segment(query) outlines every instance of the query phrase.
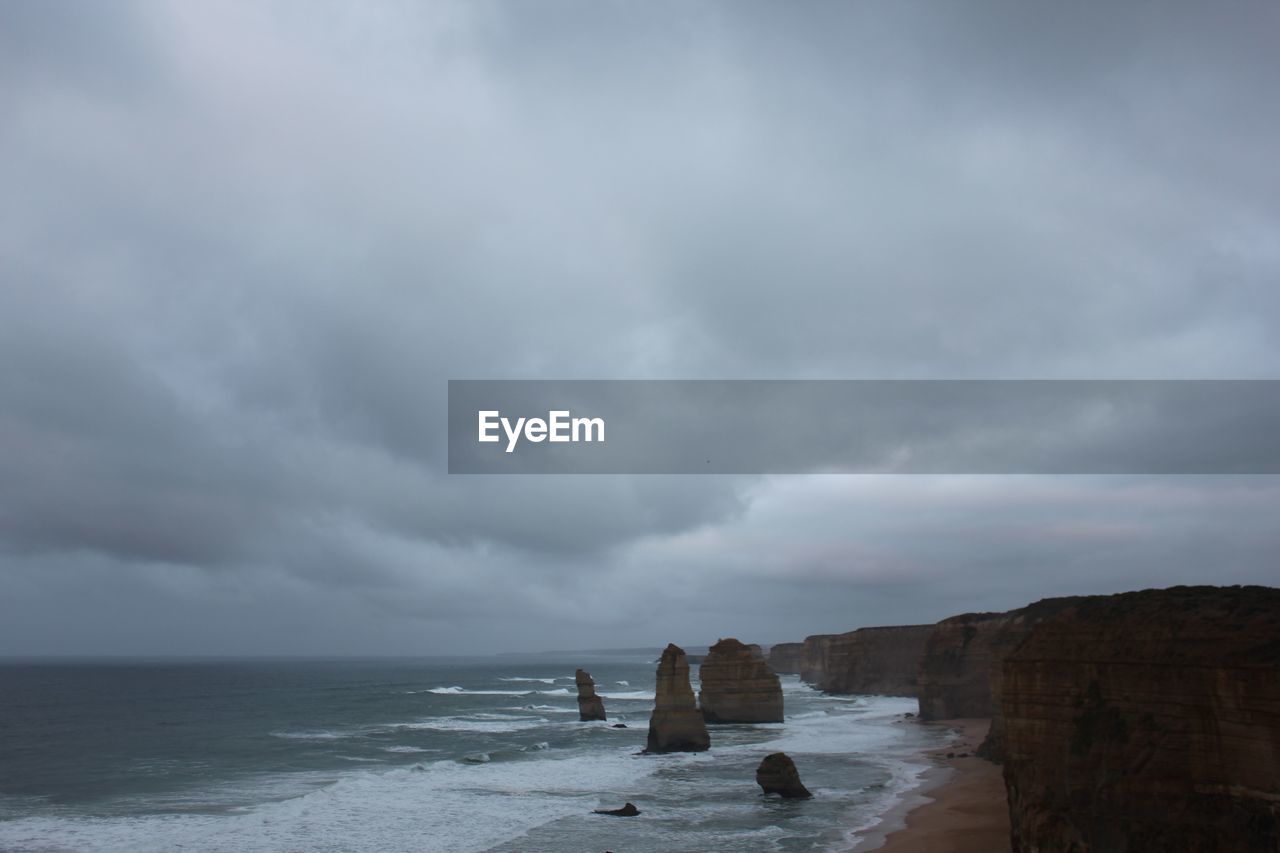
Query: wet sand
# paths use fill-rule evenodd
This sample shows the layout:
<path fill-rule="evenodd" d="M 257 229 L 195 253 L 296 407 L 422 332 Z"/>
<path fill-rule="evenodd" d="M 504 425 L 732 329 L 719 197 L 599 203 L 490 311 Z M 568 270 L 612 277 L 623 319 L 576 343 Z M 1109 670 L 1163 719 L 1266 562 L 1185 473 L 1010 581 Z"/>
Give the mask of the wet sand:
<path fill-rule="evenodd" d="M 974 750 L 986 736 L 989 720 L 948 720 L 930 724 L 962 731 L 961 735 L 948 746 L 928 753 L 940 765 L 928 773 L 920 790 L 904 803 L 905 815 L 889 816 L 884 825 L 890 833 L 871 834 L 853 850 L 886 853 L 1006 853 L 1011 850 L 1006 794 L 1000 767 L 973 755 Z"/>

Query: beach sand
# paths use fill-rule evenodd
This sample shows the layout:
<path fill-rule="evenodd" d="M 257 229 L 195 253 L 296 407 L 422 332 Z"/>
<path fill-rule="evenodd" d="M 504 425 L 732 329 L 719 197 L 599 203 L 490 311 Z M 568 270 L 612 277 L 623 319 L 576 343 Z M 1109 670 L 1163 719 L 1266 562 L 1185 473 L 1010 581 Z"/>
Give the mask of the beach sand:
<path fill-rule="evenodd" d="M 885 823 L 888 835 L 870 836 L 853 850 L 886 853 L 1006 853 L 1011 850 L 1006 794 L 1000 767 L 972 754 L 986 736 L 990 720 L 947 720 L 929 724 L 960 730 L 961 734 L 948 746 L 928 753 L 940 766 L 930 771 L 916 797 L 907 801 L 905 816 L 890 816 Z"/>

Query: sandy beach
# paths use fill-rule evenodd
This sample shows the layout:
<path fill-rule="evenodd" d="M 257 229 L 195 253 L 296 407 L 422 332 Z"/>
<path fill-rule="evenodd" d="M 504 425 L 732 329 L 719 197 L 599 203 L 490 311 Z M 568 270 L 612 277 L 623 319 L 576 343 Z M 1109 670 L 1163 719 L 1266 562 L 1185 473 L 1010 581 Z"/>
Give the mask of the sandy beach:
<path fill-rule="evenodd" d="M 972 754 L 986 736 L 989 720 L 940 720 L 935 725 L 961 731 L 950 745 L 928 753 L 939 764 L 926 778 L 921 789 L 904 803 L 905 815 L 887 817 L 884 827 L 890 831 L 870 835 L 853 850 L 859 853 L 875 850 L 884 853 L 1002 853 L 1010 850 L 1010 829 L 1004 784 L 1000 767 Z"/>

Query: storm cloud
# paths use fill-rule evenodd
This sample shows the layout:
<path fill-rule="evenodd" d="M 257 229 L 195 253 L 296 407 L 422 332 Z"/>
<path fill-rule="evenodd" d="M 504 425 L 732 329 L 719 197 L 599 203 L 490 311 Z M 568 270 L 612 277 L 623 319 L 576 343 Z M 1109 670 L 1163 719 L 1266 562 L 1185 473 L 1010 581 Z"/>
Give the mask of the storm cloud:
<path fill-rule="evenodd" d="M 462 477 L 446 473 L 447 379 L 792 378 L 1270 379 L 1280 374 L 1280 123 L 1275 4 L 866 4 L 664 3 L 100 4 L 59 2 L 0 5 L 0 530 L 0 654 L 368 654 L 695 643 L 732 635 L 768 643 L 877 622 L 919 622 L 1056 595 L 1192 582 L 1275 582 L 1280 485 L 1274 477 Z"/>

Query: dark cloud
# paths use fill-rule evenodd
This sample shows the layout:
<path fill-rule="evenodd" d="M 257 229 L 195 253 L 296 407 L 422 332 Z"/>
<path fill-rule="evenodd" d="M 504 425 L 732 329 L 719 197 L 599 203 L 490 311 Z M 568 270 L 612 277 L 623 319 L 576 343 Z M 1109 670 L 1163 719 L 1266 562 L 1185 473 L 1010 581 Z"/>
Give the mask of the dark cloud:
<path fill-rule="evenodd" d="M 0 652 L 398 652 L 698 641 L 736 632 L 765 642 L 881 621 L 914 621 L 1050 595 L 1189 581 L 1268 581 L 1275 569 L 1271 480 L 983 479 L 455 478 L 444 473 L 447 378 L 823 378 L 827 377 L 1274 378 L 1280 365 L 1277 142 L 1273 4 L 867 5 L 508 3 L 119 5 L 55 2 L 0 7 L 0 494 Z"/>

